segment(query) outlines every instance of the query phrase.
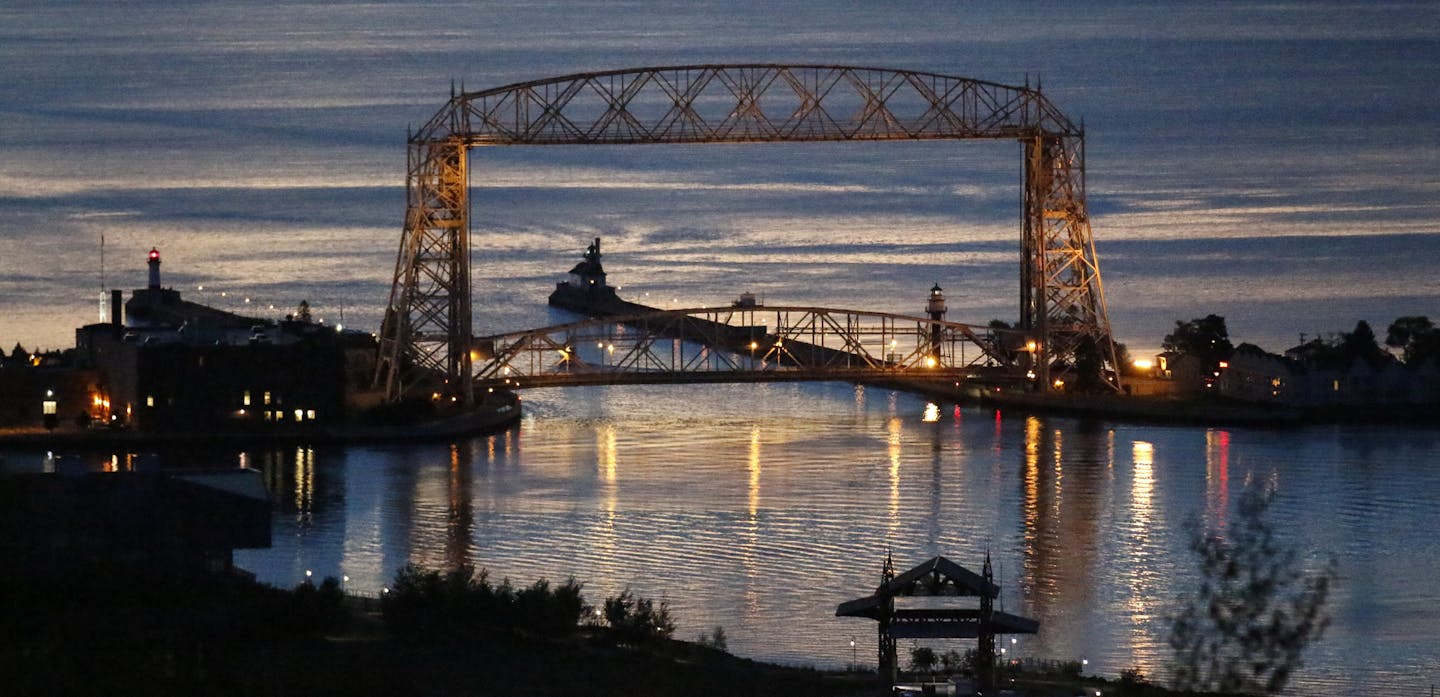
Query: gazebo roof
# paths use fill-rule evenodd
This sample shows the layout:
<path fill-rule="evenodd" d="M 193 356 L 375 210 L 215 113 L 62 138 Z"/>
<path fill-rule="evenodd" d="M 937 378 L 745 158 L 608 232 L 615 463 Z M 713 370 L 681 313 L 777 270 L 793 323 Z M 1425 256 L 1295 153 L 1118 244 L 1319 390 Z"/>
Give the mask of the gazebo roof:
<path fill-rule="evenodd" d="M 917 637 L 974 637 L 979 636 L 980 610 L 972 608 L 894 608 L 888 601 L 896 597 L 982 597 L 993 599 L 999 597 L 999 586 L 983 577 L 941 556 L 936 556 L 901 574 L 879 587 L 872 595 L 842 603 L 837 607 L 836 616 L 869 618 L 879 620 L 887 614 L 896 624 L 896 636 Z M 1038 629 L 1038 621 L 1002 612 L 992 612 L 989 625 L 994 633 L 1035 633 Z"/>
<path fill-rule="evenodd" d="M 897 576 L 880 587 L 872 595 L 843 603 L 837 609 L 837 616 L 872 616 L 870 611 L 880 606 L 887 598 L 916 596 L 999 597 L 999 587 L 981 576 L 964 568 L 942 556 L 936 556 Z"/>

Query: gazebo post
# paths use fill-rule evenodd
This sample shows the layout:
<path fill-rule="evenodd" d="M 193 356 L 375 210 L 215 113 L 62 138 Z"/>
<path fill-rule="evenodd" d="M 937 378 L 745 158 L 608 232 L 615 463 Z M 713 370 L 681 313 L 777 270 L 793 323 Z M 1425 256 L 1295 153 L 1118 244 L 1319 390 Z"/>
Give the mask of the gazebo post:
<path fill-rule="evenodd" d="M 885 594 L 877 624 L 878 674 L 893 685 L 898 679 L 898 659 L 896 641 L 891 629 L 895 606 L 893 595 Z M 891 554 L 888 549 L 882 569 L 882 578 L 876 594 L 881 594 L 894 579 L 895 575 Z"/>
<path fill-rule="evenodd" d="M 983 692 L 992 693 L 995 687 L 995 644 L 994 629 L 992 625 L 993 615 L 993 600 L 989 594 L 981 594 L 979 603 L 977 661 L 977 676 L 980 688 Z M 993 577 L 990 556 L 987 550 L 982 572 L 983 579 L 988 583 L 993 583 Z"/>

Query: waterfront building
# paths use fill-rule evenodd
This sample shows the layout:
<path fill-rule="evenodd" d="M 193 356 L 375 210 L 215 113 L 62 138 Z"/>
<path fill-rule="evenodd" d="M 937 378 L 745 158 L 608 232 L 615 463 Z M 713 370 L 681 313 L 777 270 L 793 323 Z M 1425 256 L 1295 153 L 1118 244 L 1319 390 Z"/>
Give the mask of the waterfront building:
<path fill-rule="evenodd" d="M 283 433 L 313 431 L 346 420 L 358 394 L 368 387 L 374 364 L 375 342 L 373 335 L 324 325 L 308 318 L 308 306 L 281 321 L 249 317 L 185 300 L 179 291 L 161 286 L 159 251 L 153 248 L 148 254 L 149 276 L 147 287 L 135 290 L 122 307 L 120 291 L 112 291 L 110 321 L 77 328 L 75 348 L 61 365 L 45 372 L 38 364 L 23 375 L 7 368 L 0 380 L 7 388 L 0 400 L 0 422 L 13 426 L 88 426 L 97 424 L 153 432 L 230 432 Z"/>
<path fill-rule="evenodd" d="M 606 275 L 601 262 L 601 239 L 596 237 L 583 256 L 582 261 L 576 264 L 570 271 L 566 282 L 572 290 L 582 291 L 594 295 L 614 295 L 614 290 L 607 285 Z"/>
<path fill-rule="evenodd" d="M 1295 376 L 1300 366 L 1297 361 L 1266 352 L 1254 344 L 1242 343 L 1225 363 L 1217 382 L 1217 388 L 1222 395 L 1243 401 L 1260 403 L 1281 404 L 1293 403 L 1297 399 L 1296 392 L 1300 385 Z"/>
<path fill-rule="evenodd" d="M 1407 366 L 1389 356 L 1371 357 L 1345 354 L 1325 345 L 1312 342 L 1291 348 L 1283 355 L 1269 353 L 1252 344 L 1242 344 L 1223 365 L 1216 386 L 1220 395 L 1235 400 L 1319 410 L 1358 407 L 1402 408 L 1414 405 L 1440 404 L 1440 374 L 1431 360 L 1416 366 Z"/>

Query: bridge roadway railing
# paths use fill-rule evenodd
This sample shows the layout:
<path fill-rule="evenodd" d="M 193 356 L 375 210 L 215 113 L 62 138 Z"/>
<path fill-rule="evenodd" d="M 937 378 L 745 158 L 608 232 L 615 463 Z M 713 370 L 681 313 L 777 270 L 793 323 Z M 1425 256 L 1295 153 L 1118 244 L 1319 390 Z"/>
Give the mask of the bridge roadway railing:
<path fill-rule="evenodd" d="M 958 378 L 981 366 L 1013 366 L 1018 358 L 1014 347 L 1026 345 L 1020 334 L 927 318 L 876 312 L 810 307 L 760 306 L 664 310 L 627 316 L 599 318 L 478 338 L 474 344 L 477 387 L 527 387 L 606 384 L 826 380 L 864 381 L 900 377 L 946 379 Z"/>

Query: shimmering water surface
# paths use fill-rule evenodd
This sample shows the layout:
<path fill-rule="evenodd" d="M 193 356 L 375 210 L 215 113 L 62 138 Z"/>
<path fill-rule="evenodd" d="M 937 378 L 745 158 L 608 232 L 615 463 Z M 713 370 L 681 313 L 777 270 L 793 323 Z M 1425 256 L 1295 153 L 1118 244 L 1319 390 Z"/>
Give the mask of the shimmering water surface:
<path fill-rule="evenodd" d="M 223 460 L 262 469 L 276 498 L 272 549 L 237 553 L 237 563 L 277 586 L 298 583 L 305 571 L 348 578 L 352 590 L 377 593 L 407 561 L 439 568 L 469 563 L 520 583 L 576 576 L 594 603 L 626 587 L 670 602 L 683 638 L 723 625 L 736 654 L 797 664 L 835 667 L 850 661 L 850 637 L 873 663 L 873 623 L 833 617 L 835 604 L 872 591 L 887 547 L 901 566 L 941 553 L 978 571 L 985 552 L 992 554 L 1006 609 L 1041 620 L 1042 632 L 1013 646 L 1018 655 L 1086 659 L 1096 672 L 1113 675 L 1131 665 L 1164 676 L 1166 614 L 1197 578 L 1184 544 L 1188 519 L 1219 526 L 1247 481 L 1278 491 L 1274 520 L 1311 565 L 1333 555 L 1342 575 L 1331 605 L 1335 623 L 1298 680 L 1302 694 L 1375 694 L 1381 687 L 1414 692 L 1436 678 L 1440 623 L 1433 560 L 1440 557 L 1437 448 L 1440 432 L 1367 427 L 1323 427 L 1281 431 L 1140 426 L 937 407 L 910 395 L 837 384 L 545 390 L 527 393 L 526 418 L 517 431 L 449 444 L 156 456 L 162 462 Z"/>

